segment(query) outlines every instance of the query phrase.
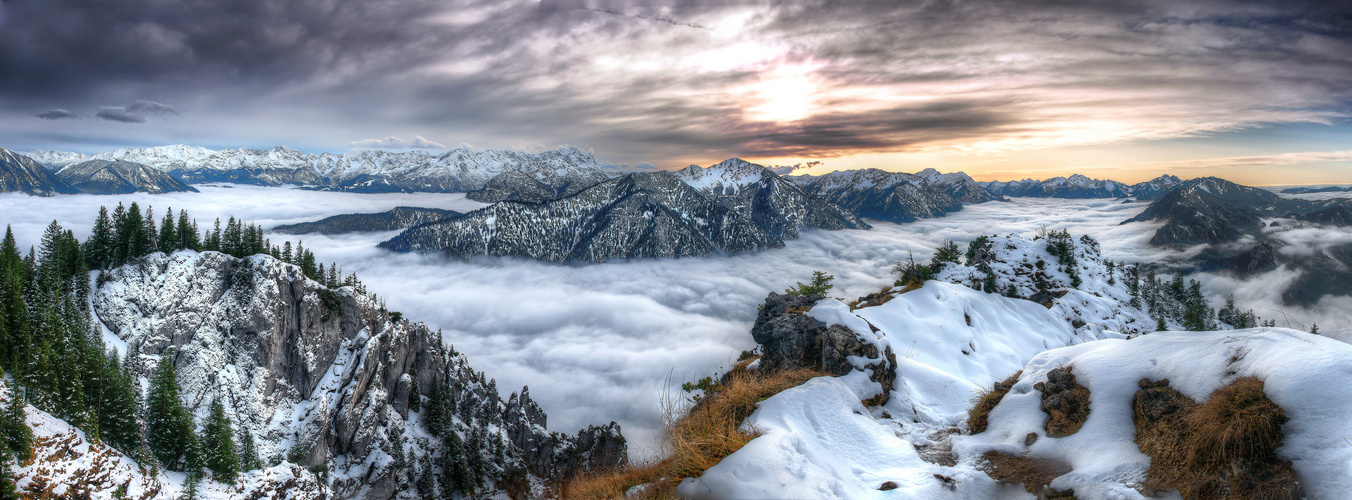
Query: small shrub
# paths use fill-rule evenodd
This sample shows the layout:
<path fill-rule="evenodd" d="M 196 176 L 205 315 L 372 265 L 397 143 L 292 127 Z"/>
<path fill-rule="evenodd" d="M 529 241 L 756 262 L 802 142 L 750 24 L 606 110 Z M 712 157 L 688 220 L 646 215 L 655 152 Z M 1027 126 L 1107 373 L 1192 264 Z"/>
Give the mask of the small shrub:
<path fill-rule="evenodd" d="M 897 261 L 893 266 L 893 272 L 899 276 L 898 286 L 908 286 L 912 283 L 923 283 L 931 278 L 931 268 L 915 262 L 913 256 L 908 254 L 908 259 L 905 261 Z"/>
<path fill-rule="evenodd" d="M 1000 382 L 996 382 L 991 390 L 978 393 L 973 406 L 968 413 L 967 423 L 971 434 L 978 434 L 985 431 L 988 425 L 988 415 L 999 403 L 1017 381 L 1022 372 L 1019 371 Z"/>
<path fill-rule="evenodd" d="M 827 275 L 821 271 L 814 271 L 811 284 L 804 284 L 801 282 L 797 282 L 796 286 L 786 289 L 786 293 L 807 297 L 824 297 L 829 289 L 834 287 L 830 282 L 834 279 L 834 275 Z"/>

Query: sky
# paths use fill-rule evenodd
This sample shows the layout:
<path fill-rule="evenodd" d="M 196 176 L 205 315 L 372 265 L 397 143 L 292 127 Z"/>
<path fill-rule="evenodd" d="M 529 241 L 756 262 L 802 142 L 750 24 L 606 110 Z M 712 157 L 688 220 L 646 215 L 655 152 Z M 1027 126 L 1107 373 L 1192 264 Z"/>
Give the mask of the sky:
<path fill-rule="evenodd" d="M 1342 2 L 1130 1 L 1064 1 L 586 0 L 0 0 L 0 146 L 16 150 L 51 149 L 91 152 L 182 143 L 213 148 L 289 146 L 309 152 L 470 146 L 532 150 L 568 145 L 591 151 L 602 161 L 674 168 L 737 156 L 768 165 L 802 165 L 808 174 L 850 168 L 964 170 L 980 181 L 1077 174 L 1135 182 L 1169 172 L 1185 177 L 1216 175 L 1249 185 L 1352 182 L 1352 15 Z"/>
<path fill-rule="evenodd" d="M 1182 251 L 1148 245 L 1160 222 L 1121 223 L 1140 213 L 1148 204 L 1110 199 L 1077 200 L 1017 198 L 1009 202 L 976 204 L 942 217 L 901 224 L 872 221 L 873 229 L 829 231 L 807 229 L 780 249 L 703 258 L 618 260 L 596 265 L 565 265 L 518 258 L 481 256 L 464 262 L 435 255 L 393 254 L 375 246 L 398 232 L 290 236 L 268 233 L 273 243 L 302 241 L 324 263 L 336 262 L 345 273 L 354 273 L 393 310 L 442 331 L 446 342 L 467 355 L 471 365 L 496 381 L 504 396 L 525 386 L 548 414 L 550 430 L 573 432 L 586 426 L 618 421 L 631 445 L 632 459 L 657 457 L 661 438 L 660 397 L 687 382 L 725 370 L 741 351 L 755 347 L 750 331 L 758 307 L 770 291 L 781 291 L 821 270 L 836 276 L 830 296 L 855 299 L 893 282 L 891 264 L 912 254 L 924 262 L 945 238 L 964 244 L 975 235 L 996 231 L 1031 237 L 1042 226 L 1097 237 L 1106 258 L 1126 262 L 1164 263 L 1187 258 L 1201 248 Z M 269 227 L 345 213 L 382 211 L 403 205 L 467 211 L 484 205 L 457 194 L 362 194 L 237 185 L 233 187 L 198 186 L 202 193 L 38 196 L 0 192 L 0 207 L 22 248 L 38 244 L 44 228 L 55 218 L 82 240 L 88 237 L 97 207 L 136 202 L 161 214 L 168 208 L 185 209 L 200 221 L 236 216 Z M 1233 294 L 1238 305 L 1278 324 L 1304 330 L 1316 322 L 1326 335 L 1352 342 L 1352 296 L 1328 296 L 1308 307 L 1282 305 L 1281 295 L 1301 274 L 1282 268 L 1242 280 L 1226 274 L 1195 273 L 1212 305 L 1218 308 Z M 1315 252 L 1352 238 L 1344 228 L 1303 227 L 1274 235 L 1287 243 L 1287 249 Z"/>

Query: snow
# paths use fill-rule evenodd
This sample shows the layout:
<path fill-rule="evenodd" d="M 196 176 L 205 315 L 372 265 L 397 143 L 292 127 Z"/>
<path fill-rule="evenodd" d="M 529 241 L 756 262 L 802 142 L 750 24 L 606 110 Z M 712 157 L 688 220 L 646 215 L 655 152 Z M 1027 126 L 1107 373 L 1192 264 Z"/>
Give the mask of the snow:
<path fill-rule="evenodd" d="M 1201 403 L 1213 392 L 1240 377 L 1255 376 L 1264 381 L 1266 394 L 1291 420 L 1283 426 L 1283 445 L 1276 450 L 1279 457 L 1290 460 L 1309 498 L 1337 498 L 1352 490 L 1352 448 L 1339 438 L 1352 433 L 1347 416 L 1352 413 L 1352 387 L 1331 381 L 1345 380 L 1352 372 L 1352 345 L 1289 329 L 1255 329 L 1227 332 L 1161 332 L 1126 341 L 1108 340 L 1048 351 L 1031 360 L 1013 389 L 990 414 L 990 428 L 982 435 L 954 437 L 954 450 L 965 457 L 993 448 L 1017 449 L 1030 431 L 1041 436 L 1027 451 L 1033 456 L 1061 459 L 1072 466 L 1075 471 L 1052 482 L 1053 488 L 1074 488 L 1080 495 L 1098 498 L 1114 495 L 1131 496 L 1131 485 L 1142 480 L 1150 460 L 1135 447 L 1132 403 L 1138 380 L 1169 379 L 1170 387 Z M 1044 380 L 1049 370 L 1070 365 L 1078 383 L 1091 390 L 1091 413 L 1078 433 L 1063 438 L 1046 440 L 1042 430 L 1046 417 L 1040 410 L 1040 394 L 1031 385 Z"/>
<path fill-rule="evenodd" d="M 875 396 L 880 388 L 861 369 L 841 377 L 822 377 L 769 398 L 742 425 L 760 436 L 704 473 L 681 484 L 678 493 L 695 498 L 1032 498 L 1020 485 L 1001 485 L 984 473 L 982 454 L 990 450 L 1061 461 L 1073 469 L 1050 483 L 1054 489 L 1074 489 L 1079 498 L 1140 499 L 1150 459 L 1134 443 L 1133 402 L 1140 379 L 1168 379 L 1171 387 L 1199 402 L 1239 377 L 1255 376 L 1265 382 L 1265 392 L 1289 417 L 1278 456 L 1291 462 L 1309 498 L 1337 498 L 1352 490 L 1352 449 L 1340 437 L 1352 434 L 1352 386 L 1335 382 L 1352 376 L 1352 345 L 1289 329 L 1260 329 L 1214 332 L 1159 332 L 1128 338 L 1109 330 L 1072 328 L 1057 309 L 933 281 L 884 304 L 851 311 L 837 299 L 823 299 L 805 314 L 827 323 L 845 325 L 865 339 L 874 339 L 897 352 L 897 381 L 888 404 L 868 409 L 859 401 Z M 1049 370 L 1070 366 L 1077 382 L 1090 390 L 1090 414 L 1080 431 L 1062 438 L 1047 438 L 1041 393 L 1032 386 L 1046 380 Z M 989 428 L 979 435 L 956 435 L 978 390 L 1016 372 L 1022 372 L 1013 388 L 989 414 Z M 923 460 L 916 447 L 952 450 L 956 465 L 946 466 Z M 897 488 L 886 492 L 877 490 L 886 481 Z M 1031 445 L 1025 444 L 1028 434 L 1039 436 Z M 1163 498 L 1178 498 L 1177 492 L 1165 492 Z M 938 477 L 952 478 L 951 487 Z"/>

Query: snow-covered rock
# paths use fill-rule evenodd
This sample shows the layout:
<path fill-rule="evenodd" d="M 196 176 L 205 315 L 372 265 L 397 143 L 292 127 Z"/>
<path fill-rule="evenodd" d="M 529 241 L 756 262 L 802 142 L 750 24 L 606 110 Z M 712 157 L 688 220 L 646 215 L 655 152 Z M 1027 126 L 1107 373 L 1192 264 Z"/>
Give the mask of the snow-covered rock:
<path fill-rule="evenodd" d="M 1060 257 L 1048 251 L 1052 238 L 1029 239 L 1015 236 L 986 238 L 975 250 L 971 267 L 947 262 L 936 273 L 933 279 L 966 285 L 978 289 L 983 288 L 988 276 L 994 274 L 994 293 L 1006 294 L 1011 285 L 1016 289 L 1015 296 L 1041 302 L 1077 329 L 1095 334 L 1106 331 L 1130 335 L 1147 333 L 1156 330 L 1156 323 L 1144 308 L 1131 306 L 1131 292 L 1126 279 L 1127 273 L 1136 273 L 1135 266 L 1120 268 L 1115 264 L 1111 271 L 1101 255 L 1098 242 L 1090 237 L 1069 238 L 1066 242 L 1075 257 L 1072 265 L 1059 264 Z M 1072 270 L 1081 282 L 1078 287 L 1073 284 Z"/>
<path fill-rule="evenodd" d="M 346 287 L 331 290 L 305 276 L 299 268 L 262 254 L 240 260 L 217 252 L 180 251 L 170 255 L 156 253 L 110 272 L 106 282 L 90 297 L 98 319 L 132 354 L 130 362 L 147 377 L 161 357 L 172 354 L 186 406 L 202 421 L 213 398 L 220 397 L 236 434 L 251 433 L 265 464 L 291 459 L 306 467 L 326 467 L 330 474 L 325 485 L 338 498 L 390 498 L 411 488 L 411 472 L 393 466 L 393 443 L 403 440 L 409 458 L 441 456 L 444 446 L 417 423 L 421 413 L 408 407 L 415 372 L 420 395 L 444 385 L 448 403 L 459 410 L 453 426 L 462 437 L 465 453 L 483 456 L 488 493 L 496 490 L 495 481 L 514 468 L 528 469 L 542 480 L 616 464 L 624 459 L 624 442 L 617 425 L 588 428 L 576 436 L 546 431 L 545 417 L 525 393 L 503 402 L 494 383 L 468 366 L 466 358 L 443 346 L 440 333 L 406 320 L 395 320 L 375 299 Z"/>

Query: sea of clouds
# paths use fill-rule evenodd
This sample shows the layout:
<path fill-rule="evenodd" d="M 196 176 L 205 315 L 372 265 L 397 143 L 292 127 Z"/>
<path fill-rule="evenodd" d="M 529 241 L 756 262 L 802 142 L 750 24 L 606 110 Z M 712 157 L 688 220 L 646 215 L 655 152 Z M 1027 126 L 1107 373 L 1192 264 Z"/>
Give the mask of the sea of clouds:
<path fill-rule="evenodd" d="M 1111 200 L 1018 199 L 969 206 L 949 216 L 903 224 L 873 222 L 873 230 L 807 231 L 783 248 L 753 253 L 680 259 L 640 259 L 592 265 L 553 264 L 518 258 L 480 257 L 463 262 L 435 255 L 395 254 L 374 247 L 397 231 L 331 236 L 269 234 L 274 243 L 302 240 L 323 263 L 337 262 L 344 272 L 354 272 L 393 309 L 442 331 L 446 342 L 462 352 L 506 393 L 526 386 L 549 415 L 551 430 L 568 431 L 613 420 L 622 424 L 635 460 L 655 456 L 661 439 L 660 400 L 665 392 L 677 391 L 681 382 L 712 374 L 730 365 L 741 351 L 755 347 L 749 333 L 759 305 L 769 291 L 781 291 L 820 269 L 837 277 L 831 295 L 853 299 L 891 283 L 890 266 L 911 254 L 923 262 L 945 238 L 964 244 L 978 234 L 1032 234 L 1044 227 L 1092 235 L 1100 241 L 1106 258 L 1130 262 L 1166 263 L 1201 250 L 1174 251 L 1149 246 L 1157 222 L 1120 224 L 1145 209 L 1146 203 Z M 75 195 L 42 198 L 0 193 L 0 222 L 11 223 L 21 246 L 36 245 L 44 228 L 54 219 L 85 239 L 99 206 L 133 202 L 153 205 L 158 219 L 166 208 L 186 208 L 205 229 L 213 218 L 234 215 L 269 227 L 347 213 L 384 211 L 397 206 L 432 207 L 464 211 L 484 206 L 459 194 L 358 194 L 247 186 L 198 186 L 202 192 L 105 196 Z M 1298 274 L 1281 269 L 1243 282 L 1223 275 L 1197 274 L 1218 308 L 1228 293 L 1263 317 L 1317 321 L 1327 333 L 1352 328 L 1352 297 L 1328 297 L 1312 309 L 1281 307 L 1281 292 Z"/>

